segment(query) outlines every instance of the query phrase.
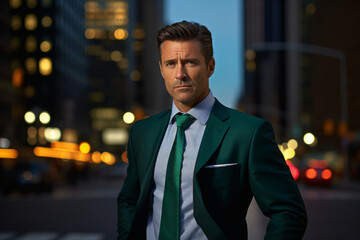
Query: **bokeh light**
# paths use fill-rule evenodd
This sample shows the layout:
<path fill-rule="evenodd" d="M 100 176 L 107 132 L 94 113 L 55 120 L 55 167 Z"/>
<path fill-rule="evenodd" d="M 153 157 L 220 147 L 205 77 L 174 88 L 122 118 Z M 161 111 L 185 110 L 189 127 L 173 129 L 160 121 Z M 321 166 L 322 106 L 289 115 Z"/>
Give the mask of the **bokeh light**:
<path fill-rule="evenodd" d="M 294 149 L 290 148 L 288 148 L 284 150 L 283 153 L 284 157 L 286 160 L 291 159 L 295 157 L 295 153 Z"/>
<path fill-rule="evenodd" d="M 111 165 L 115 164 L 116 159 L 115 159 L 114 155 L 110 154 L 112 153 L 107 152 L 103 152 L 101 155 L 101 160 L 108 165 Z"/>
<path fill-rule="evenodd" d="M 31 31 L 36 29 L 38 24 L 38 22 L 37 18 L 35 14 L 27 14 L 25 17 L 24 21 L 24 25 L 27 30 Z"/>
<path fill-rule="evenodd" d="M 92 157 L 92 161 L 95 163 L 101 163 L 102 159 L 101 161 L 101 153 L 97 151 L 95 151 L 94 153 L 93 151 Z"/>
<path fill-rule="evenodd" d="M 324 169 L 321 174 L 321 177 L 325 180 L 327 180 L 331 178 L 332 176 L 332 171 L 329 169 Z"/>
<path fill-rule="evenodd" d="M 114 33 L 114 37 L 119 40 L 123 40 L 127 38 L 128 37 L 128 33 L 126 29 L 119 28 L 115 30 Z"/>
<path fill-rule="evenodd" d="M 41 74 L 46 76 L 51 74 L 52 72 L 52 62 L 50 58 L 46 57 L 42 58 L 41 58 L 39 62 L 39 70 Z"/>
<path fill-rule="evenodd" d="M 30 124 L 34 123 L 36 119 L 36 117 L 34 113 L 30 111 L 29 111 L 25 113 L 24 118 L 27 123 Z"/>
<path fill-rule="evenodd" d="M 303 138 L 304 143 L 308 145 L 312 145 L 315 141 L 315 136 L 311 133 L 306 133 Z"/>
<path fill-rule="evenodd" d="M 81 153 L 89 153 L 91 149 L 91 148 L 90 144 L 86 142 L 82 142 L 81 144 L 80 142 L 79 149 Z"/>
<path fill-rule="evenodd" d="M 127 112 L 123 115 L 123 119 L 125 123 L 129 124 L 133 123 L 135 119 L 135 115 L 131 112 Z"/>
<path fill-rule="evenodd" d="M 31 57 L 30 57 L 25 60 L 25 67 L 28 73 L 31 75 L 35 74 L 37 70 L 37 63 L 35 58 Z"/>
<path fill-rule="evenodd" d="M 40 122 L 43 124 L 48 124 L 50 122 L 51 118 L 49 113 L 47 112 L 42 112 L 39 117 Z"/>
<path fill-rule="evenodd" d="M 309 169 L 307 169 L 305 174 L 308 179 L 315 179 L 317 175 L 317 173 L 315 169 L 311 168 Z"/>
<path fill-rule="evenodd" d="M 44 132 L 45 138 L 48 142 L 59 141 L 61 138 L 61 130 L 58 128 L 45 128 Z"/>
<path fill-rule="evenodd" d="M 294 139 L 290 139 L 287 144 L 288 148 L 290 148 L 296 150 L 298 146 L 298 142 Z"/>
<path fill-rule="evenodd" d="M 124 151 L 121 155 L 121 160 L 126 163 L 128 163 L 127 151 Z"/>
<path fill-rule="evenodd" d="M 47 41 L 42 41 L 44 42 L 41 42 L 40 46 L 40 50 L 43 52 L 49 52 L 51 50 L 52 46 L 51 42 Z"/>
<path fill-rule="evenodd" d="M 41 21 L 41 25 L 46 28 L 51 26 L 52 24 L 52 18 L 49 16 L 44 16 Z"/>

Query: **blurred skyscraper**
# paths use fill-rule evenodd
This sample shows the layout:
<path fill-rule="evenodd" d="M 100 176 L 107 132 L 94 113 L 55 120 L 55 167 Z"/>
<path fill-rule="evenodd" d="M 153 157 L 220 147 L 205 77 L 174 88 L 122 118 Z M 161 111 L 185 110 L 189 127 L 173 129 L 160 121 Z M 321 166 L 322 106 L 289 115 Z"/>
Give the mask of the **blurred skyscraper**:
<path fill-rule="evenodd" d="M 146 114 L 152 115 L 170 107 L 171 102 L 163 83 L 159 68 L 159 60 L 156 39 L 157 31 L 161 29 L 164 25 L 164 0 L 136 0 L 128 2 L 131 10 L 131 21 L 132 25 L 130 26 L 132 30 L 131 47 L 130 51 L 134 60 L 134 68 L 130 72 L 130 78 L 136 82 L 136 103 L 140 105 L 140 107 L 144 109 Z M 136 79 L 136 74 L 132 76 L 133 70 L 140 72 L 139 79 Z"/>
<path fill-rule="evenodd" d="M 89 98 L 94 106 L 99 105 L 111 107 L 117 107 L 123 110 L 130 110 L 134 108 L 141 107 L 147 114 L 159 111 L 168 105 L 163 103 L 164 93 L 160 87 L 161 77 L 158 67 L 158 61 L 156 49 L 156 33 L 163 23 L 163 1 L 156 0 L 148 1 L 137 0 L 133 1 L 95 0 L 88 0 L 85 5 L 86 28 L 85 35 L 88 39 L 87 53 L 90 57 L 90 93 Z"/>
<path fill-rule="evenodd" d="M 35 124 L 40 124 L 39 117 L 42 112 L 50 113 L 50 122 L 42 124 L 63 129 L 76 129 L 79 133 L 88 131 L 88 126 L 86 118 L 86 102 L 83 98 L 87 87 L 87 61 L 85 53 L 85 38 L 83 34 L 84 24 L 84 1 L 25 0 L 11 0 L 6 3 L 10 13 L 11 41 L 9 45 L 11 53 L 7 61 L 11 64 L 12 80 L 12 91 L 16 92 L 16 104 L 13 104 L 12 112 L 13 120 L 17 125 L 17 140 L 23 140 L 22 145 L 26 142 L 31 145 L 46 144 L 44 136 L 44 128 L 39 127 L 38 132 L 26 129 L 28 125 L 24 121 L 25 112 L 29 111 L 35 114 Z M 65 130 L 63 136 L 66 137 Z"/>
<path fill-rule="evenodd" d="M 287 90 L 289 81 L 298 82 L 298 76 L 290 74 L 288 70 L 290 66 L 294 64 L 292 56 L 282 51 L 267 51 L 268 44 L 274 42 L 298 41 L 298 36 L 297 29 L 296 14 L 289 14 L 289 11 L 294 11 L 294 1 L 281 1 L 273 0 L 269 1 L 259 0 L 245 2 L 245 49 L 247 49 L 245 56 L 246 59 L 245 72 L 244 95 L 242 101 L 243 108 L 248 113 L 262 117 L 271 121 L 278 136 L 284 138 L 288 135 L 287 130 L 290 125 L 295 125 L 295 118 L 291 118 L 292 114 L 296 115 L 298 110 L 298 106 L 292 106 L 291 99 L 295 100 L 293 95 L 291 98 Z M 254 50 L 255 46 L 258 49 Z"/>
<path fill-rule="evenodd" d="M 144 0 L 125 1 L 103 0 L 87 0 L 85 6 L 85 12 L 86 26 L 85 35 L 88 40 L 86 51 L 90 59 L 89 78 L 89 94 L 88 98 L 90 102 L 93 132 L 91 139 L 91 145 L 107 144 L 112 152 L 122 150 L 117 146 L 126 144 L 126 137 L 121 137 L 129 125 L 123 119 L 124 112 L 132 112 L 135 116 L 135 120 L 139 120 L 147 115 L 151 115 L 164 109 L 168 104 L 166 92 L 163 86 L 159 70 L 156 48 L 156 33 L 163 23 L 163 0 L 142 1 Z"/>
<path fill-rule="evenodd" d="M 16 103 L 16 89 L 12 85 L 12 78 L 11 63 L 9 60 L 11 57 L 11 32 L 10 23 L 11 17 L 10 13 L 9 4 L 5 1 L 1 1 L 0 6 L 0 139 L 8 139 L 6 144 L 9 147 L 8 141 L 14 143 L 15 132 L 15 125 L 13 119 L 14 115 L 13 108 Z M 22 72 L 18 72 L 18 74 L 22 75 Z M 1 143 L 0 147 L 5 147 Z"/>
<path fill-rule="evenodd" d="M 311 0 L 304 1 L 260 0 L 245 0 L 245 41 L 246 55 L 244 94 L 241 104 L 245 111 L 270 120 L 274 125 L 276 133 L 281 141 L 293 138 L 302 141 L 302 136 L 307 132 L 312 132 L 318 141 L 315 151 L 319 153 L 332 151 L 341 154 L 347 152 L 349 144 L 351 148 L 349 164 L 359 177 L 360 169 L 360 152 L 358 148 L 360 137 L 360 98 L 358 92 L 360 82 L 356 79 L 360 73 L 358 56 L 360 50 L 357 43 L 360 39 L 360 35 L 356 29 L 360 19 L 355 12 L 357 3 L 352 1 L 334 2 Z M 339 157 L 338 166 L 343 164 Z"/>
<path fill-rule="evenodd" d="M 0 94 L 1 113 L 0 120 L 0 140 L 8 147 L 9 139 L 12 147 L 19 150 L 20 158 L 34 158 L 32 146 L 48 146 L 51 141 L 58 140 L 77 143 L 84 141 L 90 142 L 93 151 L 112 151 L 120 160 L 120 155 L 125 149 L 128 128 L 133 121 L 132 116 L 137 120 L 161 111 L 171 105 L 164 87 L 159 70 L 156 41 L 156 33 L 163 25 L 163 0 L 142 1 L 86 0 L 11 0 L 2 2 L 0 24 L 1 30 L 0 55 Z"/>

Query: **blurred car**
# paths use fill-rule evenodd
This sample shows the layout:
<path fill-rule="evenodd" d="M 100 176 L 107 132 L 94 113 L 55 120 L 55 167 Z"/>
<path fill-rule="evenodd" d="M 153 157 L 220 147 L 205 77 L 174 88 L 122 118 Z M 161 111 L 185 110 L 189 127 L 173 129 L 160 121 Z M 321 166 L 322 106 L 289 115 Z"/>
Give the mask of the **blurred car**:
<path fill-rule="evenodd" d="M 52 189 L 52 182 L 48 181 L 49 169 L 49 165 L 45 162 L 19 162 L 15 167 L 14 171 L 15 173 L 15 188 L 14 190 L 20 193 L 33 193 L 50 192 Z"/>
<path fill-rule="evenodd" d="M 326 160 L 318 159 L 310 159 L 302 172 L 302 180 L 307 183 L 310 184 L 316 184 L 327 185 L 332 183 L 333 177 L 333 171 L 329 168 L 328 163 Z"/>

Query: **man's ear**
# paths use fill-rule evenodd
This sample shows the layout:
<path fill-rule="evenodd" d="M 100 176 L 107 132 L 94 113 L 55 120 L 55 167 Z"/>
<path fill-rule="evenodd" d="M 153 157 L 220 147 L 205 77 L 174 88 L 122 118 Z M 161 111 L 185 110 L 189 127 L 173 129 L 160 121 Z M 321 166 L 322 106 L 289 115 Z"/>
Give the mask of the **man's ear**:
<path fill-rule="evenodd" d="M 214 71 L 215 67 L 215 61 L 213 57 L 209 62 L 208 67 L 208 77 L 209 79 L 212 75 Z"/>

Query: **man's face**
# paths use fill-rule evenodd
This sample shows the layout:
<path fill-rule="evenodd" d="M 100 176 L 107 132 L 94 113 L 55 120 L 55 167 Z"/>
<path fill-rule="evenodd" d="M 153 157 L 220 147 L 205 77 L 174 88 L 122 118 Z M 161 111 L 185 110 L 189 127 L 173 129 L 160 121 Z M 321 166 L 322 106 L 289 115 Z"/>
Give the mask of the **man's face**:
<path fill-rule="evenodd" d="M 200 43 L 198 40 L 180 41 L 172 41 L 166 40 L 161 45 L 161 51 L 160 70 L 165 82 L 166 89 L 173 99 L 174 103 L 181 111 L 186 112 L 204 99 L 209 94 L 209 78 L 212 74 L 214 70 L 215 62 L 213 58 L 207 65 L 205 59 L 200 49 Z"/>

